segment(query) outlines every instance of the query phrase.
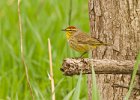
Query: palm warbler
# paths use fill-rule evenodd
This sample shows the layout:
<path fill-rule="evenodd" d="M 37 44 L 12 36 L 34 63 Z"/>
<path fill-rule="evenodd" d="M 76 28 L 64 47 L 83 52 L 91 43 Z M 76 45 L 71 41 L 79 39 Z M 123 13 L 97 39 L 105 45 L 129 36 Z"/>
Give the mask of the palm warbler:
<path fill-rule="evenodd" d="M 61 30 L 66 32 L 66 37 L 70 46 L 70 47 L 79 52 L 83 52 L 83 55 L 82 53 L 81 57 L 90 50 L 92 50 L 99 46 L 103 45 L 107 46 L 108 45 L 107 43 L 103 43 L 103 42 L 97 39 L 90 36 L 91 35 L 86 34 L 79 29 L 73 26 L 68 26 L 70 27 L 66 27 L 68 28 Z"/>

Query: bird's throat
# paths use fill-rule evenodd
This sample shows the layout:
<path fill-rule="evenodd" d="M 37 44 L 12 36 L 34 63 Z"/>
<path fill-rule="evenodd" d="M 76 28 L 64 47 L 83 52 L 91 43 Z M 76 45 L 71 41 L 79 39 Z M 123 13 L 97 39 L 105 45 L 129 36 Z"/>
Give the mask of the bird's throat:
<path fill-rule="evenodd" d="M 66 38 L 69 40 L 72 34 L 70 32 L 66 32 Z"/>

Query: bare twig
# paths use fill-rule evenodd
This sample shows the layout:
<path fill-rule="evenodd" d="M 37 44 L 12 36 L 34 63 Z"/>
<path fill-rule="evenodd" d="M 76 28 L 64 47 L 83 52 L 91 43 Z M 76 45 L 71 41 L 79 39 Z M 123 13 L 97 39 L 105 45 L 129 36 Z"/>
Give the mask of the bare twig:
<path fill-rule="evenodd" d="M 55 91 L 54 84 L 53 73 L 52 60 L 51 50 L 51 46 L 50 39 L 48 39 L 48 48 L 49 54 L 50 68 L 50 77 L 49 77 L 51 81 L 51 85 L 52 93 L 52 100 L 55 100 L 55 94 L 54 89 Z"/>
<path fill-rule="evenodd" d="M 30 82 L 28 74 L 28 69 L 24 59 L 24 55 L 23 44 L 23 39 L 22 26 L 21 18 L 20 11 L 20 6 L 21 2 L 22 1 L 18 0 L 18 11 L 19 23 L 20 37 L 20 42 L 21 54 L 21 58 L 25 71 L 26 81 L 27 79 L 27 84 L 29 88 L 31 97 L 32 97 L 32 100 L 34 100 L 34 97 L 31 85 L 30 86 Z"/>
<path fill-rule="evenodd" d="M 126 60 L 120 61 L 108 59 L 95 59 L 85 58 L 81 58 L 75 59 L 67 58 L 63 61 L 63 65 L 61 66 L 64 66 L 60 69 L 63 71 L 65 75 L 70 76 L 75 75 L 79 75 L 82 70 L 83 75 L 84 74 L 91 74 L 91 63 L 95 64 L 94 65 L 94 69 L 96 74 L 132 74 L 133 68 L 135 61 L 130 60 Z M 137 73 L 137 75 L 140 75 L 140 68 Z"/>

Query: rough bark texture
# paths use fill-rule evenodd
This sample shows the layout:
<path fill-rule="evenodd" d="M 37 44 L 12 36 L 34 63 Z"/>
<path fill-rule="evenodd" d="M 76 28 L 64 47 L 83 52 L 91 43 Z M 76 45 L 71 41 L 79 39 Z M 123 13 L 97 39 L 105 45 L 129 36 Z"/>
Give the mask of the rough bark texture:
<path fill-rule="evenodd" d="M 96 59 L 109 59 L 121 61 L 122 60 L 135 60 L 137 54 L 140 49 L 140 0 L 89 0 L 90 10 L 90 21 L 92 36 L 96 37 L 105 42 L 113 44 L 113 46 L 107 47 L 100 47 L 93 51 L 93 57 Z M 121 84 L 125 86 L 128 86 L 130 81 L 131 76 L 129 75 L 121 75 L 123 74 L 117 75 L 112 75 L 101 74 L 97 75 L 97 81 L 98 87 L 100 91 L 100 95 L 102 96 L 102 100 L 122 100 L 128 89 L 124 88 L 114 88 L 110 86 L 113 84 Z M 131 96 L 130 100 L 137 100 L 138 92 L 137 93 L 133 92 Z M 136 82 L 136 83 L 139 88 L 138 80 L 139 81 L 138 76 Z"/>
<path fill-rule="evenodd" d="M 68 58 L 64 60 L 63 63 L 63 67 L 61 69 L 64 73 L 64 75 L 70 76 L 75 75 L 79 75 L 81 71 L 83 75 L 84 74 L 90 74 L 92 73 L 91 68 L 92 70 L 92 65 L 95 65 L 93 66 L 96 74 L 127 74 L 131 75 L 133 70 L 134 65 L 134 61 L 125 60 L 121 61 L 114 60 L 104 59 L 100 60 L 94 59 L 85 58 L 73 59 Z M 140 75 L 140 71 L 139 69 L 137 74 Z"/>

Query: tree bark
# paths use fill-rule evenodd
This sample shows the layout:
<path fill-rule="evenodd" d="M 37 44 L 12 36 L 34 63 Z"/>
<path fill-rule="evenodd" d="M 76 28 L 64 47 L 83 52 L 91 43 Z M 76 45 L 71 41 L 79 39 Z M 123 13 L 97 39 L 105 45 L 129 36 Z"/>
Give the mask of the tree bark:
<path fill-rule="evenodd" d="M 90 11 L 90 26 L 92 34 L 95 37 L 106 43 L 112 44 L 114 45 L 106 47 L 104 46 L 100 47 L 93 51 L 93 55 L 94 59 L 110 59 L 119 61 L 130 60 L 135 60 L 137 54 L 140 49 L 140 0 L 89 0 L 89 4 L 90 8 L 89 13 Z M 129 75 L 123 75 L 121 74 L 117 75 L 111 74 L 113 75 L 103 74 L 98 74 L 97 77 L 97 82 L 99 91 L 102 98 L 102 100 L 122 100 L 128 90 L 129 89 L 123 88 L 112 87 L 112 84 L 119 84 L 129 86 L 129 84 L 131 76 Z M 137 100 L 138 92 L 133 91 L 130 100 Z M 137 87 L 139 87 L 139 78 L 137 77 L 135 82 L 136 82 Z"/>

